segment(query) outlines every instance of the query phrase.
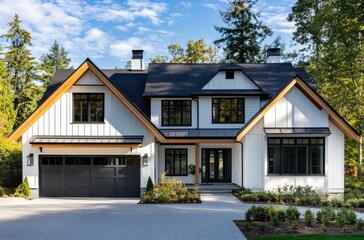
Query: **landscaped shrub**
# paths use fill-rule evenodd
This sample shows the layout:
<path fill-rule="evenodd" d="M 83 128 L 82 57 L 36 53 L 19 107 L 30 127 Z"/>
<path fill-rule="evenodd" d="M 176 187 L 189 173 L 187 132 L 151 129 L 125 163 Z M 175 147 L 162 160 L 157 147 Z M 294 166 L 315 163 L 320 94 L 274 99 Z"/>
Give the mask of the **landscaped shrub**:
<path fill-rule="evenodd" d="M 27 177 L 25 177 L 23 183 L 20 184 L 16 189 L 14 196 L 17 197 L 21 197 L 28 198 L 30 195 L 30 190 L 29 183 Z"/>
<path fill-rule="evenodd" d="M 264 206 L 257 206 L 253 205 L 245 214 L 245 219 L 250 222 L 251 221 L 265 222 L 269 220 L 268 212 L 268 208 Z"/>
<path fill-rule="evenodd" d="M 149 177 L 147 182 L 146 191 L 147 192 L 152 192 L 154 187 L 153 181 L 152 181 L 151 177 Z"/>
<path fill-rule="evenodd" d="M 286 212 L 281 208 L 280 207 L 268 206 L 268 216 L 269 218 L 272 222 L 274 226 L 279 226 L 285 221 L 286 217 Z"/>
<path fill-rule="evenodd" d="M 151 191 L 147 191 L 139 203 L 176 203 L 180 202 L 187 203 L 197 203 L 201 202 L 198 190 L 199 189 L 195 188 L 191 191 L 189 191 L 183 182 L 174 178 L 166 178 L 165 173 L 161 174 L 161 183 L 156 184 Z"/>
<path fill-rule="evenodd" d="M 2 197 L 6 195 L 5 189 L 4 188 L 0 186 L 0 197 Z"/>
<path fill-rule="evenodd" d="M 313 226 L 314 216 L 311 210 L 309 209 L 308 209 L 305 211 L 304 220 L 307 227 L 311 227 Z"/>
<path fill-rule="evenodd" d="M 289 220 L 294 221 L 299 219 L 301 215 L 301 214 L 297 208 L 298 207 L 290 206 L 286 209 L 286 215 Z"/>
<path fill-rule="evenodd" d="M 356 221 L 356 225 L 355 225 L 358 230 L 364 230 L 364 220 L 363 219 L 359 219 Z"/>
<path fill-rule="evenodd" d="M 316 213 L 316 218 L 317 222 L 321 223 L 326 226 L 329 226 L 330 222 L 330 221 L 335 220 L 336 216 L 336 214 L 334 210 L 330 207 L 323 207 L 321 210 Z"/>

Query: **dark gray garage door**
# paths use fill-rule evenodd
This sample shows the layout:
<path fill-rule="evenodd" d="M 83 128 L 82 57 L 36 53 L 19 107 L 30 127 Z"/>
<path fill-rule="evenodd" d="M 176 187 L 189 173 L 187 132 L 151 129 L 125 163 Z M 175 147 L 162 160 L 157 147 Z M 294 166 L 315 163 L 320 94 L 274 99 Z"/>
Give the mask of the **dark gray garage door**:
<path fill-rule="evenodd" d="M 84 197 L 90 196 L 99 197 L 136 197 L 140 196 L 140 156 L 122 155 L 124 156 L 40 156 L 40 197 Z"/>

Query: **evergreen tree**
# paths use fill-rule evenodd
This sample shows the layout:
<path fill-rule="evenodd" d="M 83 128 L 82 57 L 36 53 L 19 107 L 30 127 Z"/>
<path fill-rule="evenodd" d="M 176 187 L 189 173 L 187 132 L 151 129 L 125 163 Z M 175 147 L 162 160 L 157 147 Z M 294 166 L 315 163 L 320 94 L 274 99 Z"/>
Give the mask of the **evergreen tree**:
<path fill-rule="evenodd" d="M 54 41 L 54 42 L 50 49 L 49 48 L 49 53 L 45 54 L 40 57 L 40 66 L 39 66 L 42 73 L 39 80 L 44 84 L 44 88 L 46 89 L 56 70 L 59 69 L 65 69 L 70 68 L 69 64 L 71 63 L 71 58 L 67 57 L 68 53 L 63 47 L 59 45 L 57 41 Z"/>
<path fill-rule="evenodd" d="M 8 24 L 10 28 L 7 33 L 3 35 L 11 45 L 7 47 L 7 51 L 5 54 L 5 61 L 8 75 L 11 79 L 12 91 L 14 94 L 14 109 L 16 113 L 16 118 L 14 126 L 16 127 L 25 120 L 28 115 L 36 108 L 38 99 L 39 99 L 41 91 L 40 87 L 36 83 L 36 70 L 37 66 L 27 47 L 32 46 L 30 33 L 24 29 L 22 29 L 20 25 L 21 21 L 19 19 L 18 15 L 15 15 L 13 21 Z"/>
<path fill-rule="evenodd" d="M 222 38 L 215 41 L 218 46 L 222 46 L 225 52 L 226 60 L 234 62 L 245 63 L 255 63 L 260 62 L 263 58 L 261 55 L 261 44 L 267 36 L 273 35 L 271 29 L 258 19 L 259 17 L 259 13 L 254 13 L 252 9 L 256 2 L 256 0 L 230 0 L 230 6 L 226 12 L 220 12 L 223 20 L 227 25 L 226 27 L 219 27 L 215 26 L 215 30 L 222 34 Z"/>
<path fill-rule="evenodd" d="M 14 94 L 12 93 L 12 89 L 10 79 L 8 75 L 7 69 L 5 67 L 5 63 L 3 58 L 0 58 L 0 137 L 3 136 L 7 136 L 12 131 L 15 119 L 15 112 L 13 104 L 14 104 Z M 3 49 L 0 45 L 0 53 Z"/>

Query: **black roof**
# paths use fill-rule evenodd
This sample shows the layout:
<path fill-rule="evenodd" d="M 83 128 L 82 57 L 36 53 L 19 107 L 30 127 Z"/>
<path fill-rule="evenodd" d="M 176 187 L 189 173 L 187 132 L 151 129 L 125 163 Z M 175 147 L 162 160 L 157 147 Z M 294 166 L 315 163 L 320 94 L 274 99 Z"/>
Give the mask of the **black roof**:
<path fill-rule="evenodd" d="M 312 87 L 313 85 L 306 72 L 302 69 L 295 68 L 289 63 L 246 64 L 233 64 L 228 65 L 224 64 L 149 64 L 148 73 L 144 94 L 145 97 L 176 96 L 189 96 L 198 92 L 222 69 L 237 69 L 240 65 L 240 70 L 244 72 L 257 86 L 261 88 L 263 92 L 273 95 L 295 77 L 298 75 Z"/>
<path fill-rule="evenodd" d="M 270 64 L 149 64 L 148 70 L 138 71 L 132 71 L 124 69 L 112 69 L 101 70 L 118 89 L 123 93 L 148 117 L 150 117 L 150 101 L 145 97 L 188 97 L 202 95 L 252 95 L 265 97 L 272 96 L 277 92 L 296 76 L 298 75 L 312 87 L 313 85 L 308 76 L 304 70 L 295 68 L 289 63 L 275 63 Z M 234 89 L 230 90 L 206 90 L 202 89 L 218 72 L 225 69 L 232 69 L 244 72 L 260 89 L 256 90 L 238 90 Z M 75 69 L 69 69 L 65 70 L 57 70 L 48 87 L 38 105 L 42 104 L 59 86 L 71 76 Z"/>

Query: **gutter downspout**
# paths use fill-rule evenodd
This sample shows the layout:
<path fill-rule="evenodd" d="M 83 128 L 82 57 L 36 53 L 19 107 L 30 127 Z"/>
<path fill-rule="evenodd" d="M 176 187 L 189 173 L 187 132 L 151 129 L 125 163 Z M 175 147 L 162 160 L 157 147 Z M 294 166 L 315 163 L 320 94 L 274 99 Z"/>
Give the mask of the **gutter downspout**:
<path fill-rule="evenodd" d="M 192 100 L 196 102 L 197 106 L 197 115 L 196 113 L 197 117 L 196 115 L 197 121 L 197 127 L 195 128 L 199 129 L 199 103 L 198 98 L 192 98 Z"/>

